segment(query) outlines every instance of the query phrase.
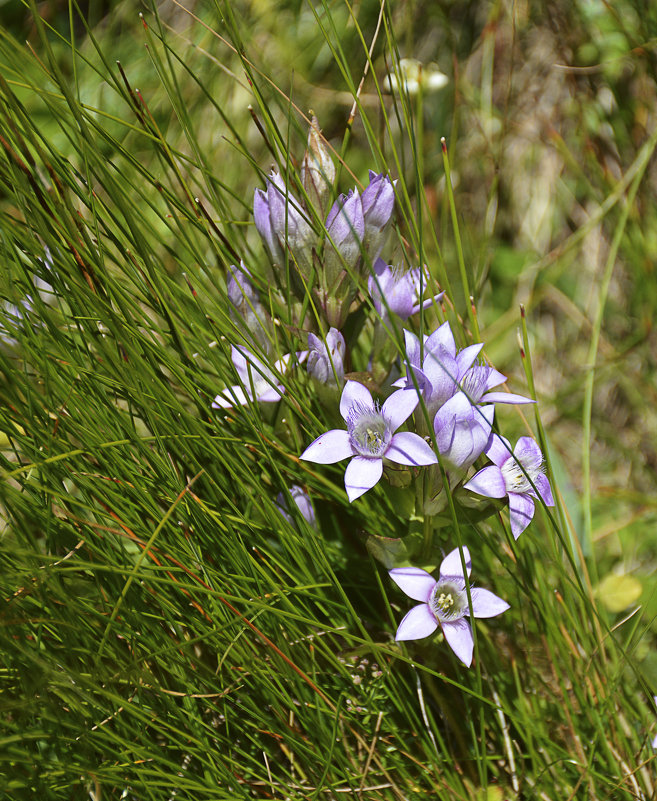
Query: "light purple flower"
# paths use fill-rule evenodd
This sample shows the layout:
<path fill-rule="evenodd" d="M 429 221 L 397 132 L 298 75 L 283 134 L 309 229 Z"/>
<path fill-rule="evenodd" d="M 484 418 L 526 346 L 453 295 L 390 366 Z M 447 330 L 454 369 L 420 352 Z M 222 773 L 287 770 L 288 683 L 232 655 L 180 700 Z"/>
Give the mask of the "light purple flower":
<path fill-rule="evenodd" d="M 345 472 L 345 487 L 351 503 L 377 483 L 382 475 L 384 458 L 403 465 L 416 466 L 433 464 L 437 462 L 436 456 L 427 443 L 415 433 L 407 432 L 394 433 L 411 414 L 419 402 L 417 395 L 403 390 L 393 393 L 380 408 L 374 402 L 368 389 L 356 381 L 347 381 L 341 397 L 340 412 L 347 425 L 347 430 L 333 429 L 318 437 L 303 453 L 300 458 L 322 464 L 331 464 L 353 456 Z"/>
<path fill-rule="evenodd" d="M 335 328 L 331 327 L 324 341 L 311 332 L 308 336 L 308 342 L 309 352 L 307 364 L 308 373 L 321 383 L 334 385 L 341 384 L 344 378 L 344 367 L 345 343 L 343 335 Z"/>
<path fill-rule="evenodd" d="M 290 487 L 289 494 L 297 507 L 303 518 L 314 528 L 316 528 L 316 521 L 314 508 L 308 492 L 300 486 L 295 484 Z M 294 525 L 294 521 L 290 513 L 288 502 L 285 494 L 282 492 L 277 495 L 276 504 L 282 516 L 290 523 Z"/>
<path fill-rule="evenodd" d="M 532 520 L 535 510 L 535 499 L 538 495 L 547 506 L 555 506 L 549 482 L 543 471 L 543 456 L 541 450 L 531 437 L 520 437 L 512 454 L 509 441 L 497 435 L 493 435 L 486 454 L 494 464 L 482 469 L 465 484 L 464 488 L 484 496 L 494 498 L 503 498 L 508 496 L 512 534 L 516 540 Z"/>
<path fill-rule="evenodd" d="M 410 390 L 415 388 L 414 376 L 427 408 L 430 419 L 434 417 L 438 409 L 457 392 L 461 378 L 465 375 L 478 355 L 483 345 L 479 344 L 469 346 L 457 352 L 455 341 L 448 322 L 444 322 L 436 331 L 424 338 L 423 358 L 418 337 L 410 331 L 404 331 L 407 358 L 408 362 L 406 378 L 399 379 L 395 384 Z"/>
<path fill-rule="evenodd" d="M 364 216 L 366 248 L 372 263 L 378 258 L 385 243 L 393 213 L 395 200 L 393 183 L 385 173 L 377 174 L 371 170 L 369 172 L 370 182 L 363 192 L 362 197 L 362 207 Z"/>
<path fill-rule="evenodd" d="M 652 742 L 652 748 L 656 750 L 657 750 L 657 735 L 656 735 Z M 657 696 L 654 696 L 654 701 L 657 706 Z"/>
<path fill-rule="evenodd" d="M 460 381 L 460 386 L 472 403 L 489 403 L 524 404 L 535 403 L 532 399 L 512 393 L 502 392 L 490 392 L 492 388 L 507 381 L 506 377 L 498 371 L 478 360 L 465 372 Z"/>
<path fill-rule="evenodd" d="M 434 418 L 434 427 L 437 447 L 447 470 L 464 471 L 480 456 L 489 442 L 494 414 L 494 405 L 473 406 L 464 393 L 459 391 L 443 404 L 438 410 Z"/>
<path fill-rule="evenodd" d="M 325 246 L 324 259 L 324 268 L 329 284 L 336 280 L 341 271 L 345 269 L 355 270 L 361 254 L 361 249 L 365 234 L 365 224 L 360 194 L 355 190 L 350 190 L 348 194 L 338 197 L 328 214 L 326 221 L 326 226 L 328 238 Z"/>
<path fill-rule="evenodd" d="M 460 389 L 472 403 L 507 403 L 511 404 L 534 403 L 531 399 L 519 395 L 503 392 L 489 392 L 491 388 L 505 381 L 505 377 L 495 369 L 477 361 L 484 344 L 478 343 L 466 347 L 458 351 L 449 323 L 445 322 L 429 336 L 425 336 L 422 359 L 419 338 L 411 332 L 404 330 L 407 359 L 407 376 L 396 381 L 394 385 L 410 389 L 414 388 L 413 376 L 422 394 L 430 419 L 434 416 L 437 410 Z"/>
<path fill-rule="evenodd" d="M 368 289 L 376 310 L 382 318 L 386 318 L 389 312 L 393 312 L 404 320 L 423 309 L 442 299 L 444 292 L 438 294 L 420 303 L 421 282 L 423 284 L 422 289 L 426 288 L 429 276 L 426 270 L 423 283 L 420 267 L 402 272 L 401 267 L 394 267 L 385 263 L 382 259 L 378 258 L 373 266 L 374 274 L 368 278 Z"/>
<path fill-rule="evenodd" d="M 273 263 L 279 265 L 284 262 L 287 247 L 300 268 L 308 267 L 311 263 L 312 248 L 317 239 L 301 205 L 288 190 L 283 179 L 278 172 L 273 169 L 267 181 L 266 193 L 257 188 L 254 195 L 254 222 Z"/>
<path fill-rule="evenodd" d="M 234 312 L 230 312 L 232 317 L 239 316 L 244 322 L 249 331 L 262 346 L 266 348 L 268 339 L 265 325 L 270 319 L 265 309 L 260 302 L 259 294 L 251 282 L 252 275 L 241 260 L 239 267 L 232 265 L 228 268 L 230 275 L 227 285 L 227 295 L 234 308 Z"/>
<path fill-rule="evenodd" d="M 403 619 L 398 628 L 395 639 L 401 641 L 424 638 L 432 634 L 440 625 L 446 640 L 459 659 L 467 666 L 471 666 L 474 642 L 471 628 L 465 618 L 470 612 L 460 552 L 457 547 L 445 557 L 441 563 L 437 582 L 426 570 L 414 567 L 398 568 L 389 571 L 392 579 L 409 597 L 423 603 L 412 608 Z M 471 587 L 472 614 L 478 618 L 490 618 L 498 615 L 509 609 L 509 604 L 488 590 Z M 468 548 L 464 546 L 463 552 L 468 578 L 471 571 L 471 560 Z"/>
<path fill-rule="evenodd" d="M 293 356 L 290 352 L 275 362 L 273 370 L 255 355 L 244 347 L 231 346 L 231 358 L 239 379 L 240 383 L 224 390 L 216 396 L 212 404 L 213 409 L 221 408 L 225 409 L 240 405 L 245 405 L 252 401 L 267 402 L 277 402 L 285 392 L 285 388 L 278 377 L 286 371 Z M 294 355 L 299 364 L 304 361 L 307 356 L 307 350 Z"/>

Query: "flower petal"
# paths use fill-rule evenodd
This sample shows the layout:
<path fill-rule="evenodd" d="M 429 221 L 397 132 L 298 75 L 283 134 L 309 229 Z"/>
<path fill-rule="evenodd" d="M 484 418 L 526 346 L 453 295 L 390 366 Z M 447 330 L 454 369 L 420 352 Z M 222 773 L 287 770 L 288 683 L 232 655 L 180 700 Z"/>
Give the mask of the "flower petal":
<path fill-rule="evenodd" d="M 426 603 L 432 591 L 436 584 L 436 580 L 426 571 L 420 568 L 414 567 L 405 567 L 403 568 L 395 568 L 389 571 L 389 575 L 402 591 L 412 599 Z"/>
<path fill-rule="evenodd" d="M 461 618 L 455 621 L 442 623 L 442 629 L 446 640 L 459 659 L 468 667 L 471 666 L 474 643 L 472 632 L 469 624 L 465 619 Z"/>
<path fill-rule="evenodd" d="M 530 523 L 533 517 L 535 509 L 535 505 L 533 500 L 530 496 L 525 494 L 509 493 L 509 504 L 511 527 L 512 534 L 516 540 Z"/>
<path fill-rule="evenodd" d="M 498 391 L 496 392 L 487 392 L 481 397 L 480 402 L 491 403 L 522 404 L 528 404 L 537 402 L 530 398 L 512 393 Z"/>
<path fill-rule="evenodd" d="M 503 600 L 487 589 L 479 588 L 471 588 L 472 609 L 475 617 L 480 618 L 490 618 L 498 615 L 510 608 L 508 603 Z M 465 613 L 469 615 L 469 608 Z"/>
<path fill-rule="evenodd" d="M 535 440 L 530 437 L 524 436 L 519 438 L 514 449 L 514 456 L 522 465 L 541 464 L 543 460 L 543 454 Z"/>
<path fill-rule="evenodd" d="M 496 498 L 504 498 L 507 494 L 506 486 L 503 475 L 499 467 L 492 465 L 482 469 L 477 473 L 464 485 L 464 489 L 468 490 L 487 497 Z"/>
<path fill-rule="evenodd" d="M 483 347 L 483 343 L 477 343 L 466 347 L 457 354 L 456 359 L 459 380 L 464 376 L 467 371 L 473 364 Z"/>
<path fill-rule="evenodd" d="M 509 440 L 494 433 L 486 453 L 487 457 L 496 465 L 499 467 L 511 456 L 512 452 Z"/>
<path fill-rule="evenodd" d="M 309 445 L 301 455 L 300 459 L 311 461 L 321 464 L 331 464 L 352 456 L 354 452 L 352 448 L 349 435 L 346 430 L 338 429 L 334 429 L 327 432 L 316 439 Z"/>
<path fill-rule="evenodd" d="M 400 432 L 392 436 L 390 444 L 385 453 L 385 458 L 389 459 L 399 464 L 415 466 L 434 464 L 438 461 L 436 455 L 428 444 L 417 434 L 410 432 Z"/>
<path fill-rule="evenodd" d="M 250 402 L 250 398 L 241 386 L 236 385 L 226 389 L 215 397 L 212 403 L 212 408 L 217 409 L 221 408 L 226 409 L 233 408 L 234 406 L 245 405 Z"/>
<path fill-rule="evenodd" d="M 257 396 L 256 399 L 261 402 L 276 402 L 280 400 L 282 395 L 285 393 L 285 388 L 279 384 L 276 386 L 269 386 L 263 382 L 263 388 L 258 386 Z"/>
<path fill-rule="evenodd" d="M 361 456 L 355 456 L 348 465 L 345 472 L 345 488 L 350 502 L 352 502 L 374 486 L 380 480 L 383 469 L 383 463 L 381 458 L 368 458 Z"/>
<path fill-rule="evenodd" d="M 441 563 L 439 572 L 441 578 L 446 576 L 463 578 L 463 571 L 460 552 L 460 549 L 457 547 L 446 556 Z M 463 551 L 468 577 L 470 574 L 472 566 L 470 553 L 468 548 L 464 546 Z"/>
<path fill-rule="evenodd" d="M 440 347 L 444 347 L 452 357 L 456 358 L 456 347 L 454 338 L 448 321 L 446 321 L 426 339 L 425 346 L 425 351 L 431 351 Z"/>
<path fill-rule="evenodd" d="M 370 391 L 362 384 L 356 381 L 349 381 L 345 383 L 340 402 L 340 412 L 344 420 L 346 420 L 353 405 L 360 405 L 369 409 L 374 409 L 374 403 Z"/>
<path fill-rule="evenodd" d="M 430 610 L 428 604 L 424 603 L 414 607 L 405 615 L 398 628 L 395 637 L 396 641 L 403 641 L 423 638 L 432 634 L 438 628 L 438 622 Z"/>
<path fill-rule="evenodd" d="M 419 397 L 415 390 L 406 390 L 402 389 L 395 392 L 385 401 L 381 410 L 383 415 L 389 422 L 393 432 L 411 415 L 419 402 Z"/>
<path fill-rule="evenodd" d="M 548 506 L 553 506 L 555 505 L 550 486 L 549 481 L 545 475 L 541 473 L 535 478 L 535 484 L 539 494 L 544 503 Z"/>
<path fill-rule="evenodd" d="M 406 358 L 409 363 L 417 367 L 420 367 L 420 343 L 418 337 L 413 333 L 405 329 L 404 330 L 405 348 Z"/>

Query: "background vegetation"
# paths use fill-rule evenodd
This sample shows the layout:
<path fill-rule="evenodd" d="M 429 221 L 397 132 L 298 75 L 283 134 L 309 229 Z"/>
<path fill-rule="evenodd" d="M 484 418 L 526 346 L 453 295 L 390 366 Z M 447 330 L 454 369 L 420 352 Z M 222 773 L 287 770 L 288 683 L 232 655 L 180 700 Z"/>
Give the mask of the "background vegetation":
<path fill-rule="evenodd" d="M 656 582 L 657 348 L 657 203 L 657 10 L 652 2 L 404 2 L 173 3 L 5 3 L 0 9 L 0 230 L 2 495 L 0 671 L 0 788 L 7 798 L 69 799 L 367 798 L 655 799 Z M 289 377 L 286 400 L 275 408 L 253 405 L 225 415 L 210 411 L 212 397 L 235 378 L 228 347 L 242 335 L 227 307 L 225 269 L 243 257 L 265 294 L 267 260 L 252 223 L 252 196 L 273 162 L 293 173 L 303 153 L 310 108 L 342 161 L 340 191 L 367 181 L 367 169 L 389 169 L 398 182 L 398 232 L 452 289 L 450 314 L 467 319 L 447 198 L 439 137 L 447 136 L 466 263 L 487 354 L 519 392 L 534 380 L 553 473 L 564 506 L 556 532 L 541 512 L 515 548 L 491 523 L 461 526 L 474 556 L 475 579 L 509 600 L 511 612 L 477 628 L 480 659 L 470 672 L 433 639 L 399 647 L 392 638 L 406 604 L 364 545 L 367 534 L 406 536 L 415 524 L 383 485 L 350 507 L 341 484 L 342 471 L 299 464 L 298 453 L 327 426 L 327 407 L 301 370 Z M 389 94 L 384 81 L 402 56 L 437 63 L 450 80 L 445 88 L 418 98 Z M 307 486 L 315 502 L 320 529 L 281 518 L 274 499 L 294 482 Z M 534 430 L 534 413 L 509 412 L 503 421 L 509 437 Z M 283 324 L 277 346 L 283 354 L 304 340 Z M 518 353 L 519 303 L 527 312 L 526 359 Z M 366 353 L 355 355 L 357 369 L 367 368 Z"/>

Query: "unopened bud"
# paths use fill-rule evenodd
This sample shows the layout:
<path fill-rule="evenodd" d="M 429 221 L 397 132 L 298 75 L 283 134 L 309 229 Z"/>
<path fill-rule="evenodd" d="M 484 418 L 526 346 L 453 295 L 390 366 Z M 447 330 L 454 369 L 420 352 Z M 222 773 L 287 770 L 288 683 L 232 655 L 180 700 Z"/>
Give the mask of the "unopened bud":
<path fill-rule="evenodd" d="M 316 209 L 319 216 L 323 219 L 330 193 L 336 174 L 335 166 L 321 134 L 316 117 L 313 115 L 309 131 L 307 149 L 304 155 L 301 168 L 301 180 L 311 202 Z"/>

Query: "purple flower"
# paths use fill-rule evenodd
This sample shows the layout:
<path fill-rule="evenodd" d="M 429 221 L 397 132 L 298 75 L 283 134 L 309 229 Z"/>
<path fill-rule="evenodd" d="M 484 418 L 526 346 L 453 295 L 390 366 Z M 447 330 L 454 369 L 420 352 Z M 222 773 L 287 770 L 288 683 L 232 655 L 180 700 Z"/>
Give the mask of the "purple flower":
<path fill-rule="evenodd" d="M 366 248 L 372 263 L 378 258 L 384 246 L 393 212 L 395 199 L 393 183 L 385 173 L 377 174 L 373 170 L 369 170 L 370 183 L 362 193 L 362 207 L 364 216 Z"/>
<path fill-rule="evenodd" d="M 260 302 L 259 295 L 251 283 L 251 274 L 242 261 L 239 268 L 233 265 L 229 267 L 230 278 L 227 283 L 227 294 L 229 299 L 238 315 L 244 320 L 247 328 L 255 338 L 265 348 L 267 344 L 267 333 L 264 323 L 270 320 L 269 316 Z M 233 312 L 230 316 L 236 316 Z"/>
<path fill-rule="evenodd" d="M 254 196 L 254 222 L 273 263 L 279 265 L 284 262 L 286 246 L 301 269 L 311 264 L 311 254 L 316 237 L 301 205 L 288 190 L 280 174 L 273 169 L 267 182 L 266 192 L 256 188 Z"/>
<path fill-rule="evenodd" d="M 314 507 L 307 491 L 300 486 L 295 484 L 290 487 L 289 494 L 297 507 L 303 518 L 314 528 L 316 528 L 316 523 Z M 282 492 L 277 495 L 276 504 L 281 514 L 289 523 L 294 524 L 294 521 L 289 512 L 289 507 L 286 495 Z"/>
<path fill-rule="evenodd" d="M 440 301 L 445 293 L 440 293 L 420 303 L 421 271 L 419 267 L 406 271 L 402 271 L 401 267 L 387 266 L 382 259 L 378 258 L 373 267 L 375 274 L 368 279 L 368 289 L 377 312 L 382 318 L 386 318 L 389 312 L 393 312 L 403 319 L 408 318 L 422 309 L 428 308 L 432 303 Z M 429 275 L 425 272 L 423 289 L 427 286 Z"/>
<path fill-rule="evenodd" d="M 374 403 L 370 391 L 360 383 L 347 380 L 341 397 L 340 412 L 347 425 L 347 430 L 333 429 L 318 437 L 303 453 L 300 458 L 322 464 L 331 464 L 353 456 L 345 472 L 345 487 L 351 503 L 377 483 L 382 475 L 384 458 L 400 464 L 414 466 L 434 464 L 438 460 L 427 443 L 416 434 L 409 432 L 393 433 L 409 417 L 419 402 L 417 395 L 403 390 L 393 393 L 380 408 Z"/>
<path fill-rule="evenodd" d="M 447 469 L 463 471 L 470 467 L 484 450 L 489 442 L 494 414 L 493 404 L 480 407 L 472 405 L 463 392 L 457 392 L 437 410 L 434 420 L 434 428 L 438 450 Z"/>
<path fill-rule="evenodd" d="M 486 402 L 491 403 L 522 404 L 535 403 L 532 399 L 512 393 L 502 392 L 490 392 L 491 388 L 503 383 L 507 380 L 505 376 L 490 366 L 478 361 L 463 375 L 460 381 L 460 386 L 472 403 Z"/>
<path fill-rule="evenodd" d="M 457 353 L 455 341 L 448 322 L 445 322 L 429 336 L 424 339 L 424 351 L 422 360 L 419 338 L 409 331 L 404 331 L 408 363 L 407 376 L 395 382 L 395 386 L 402 386 L 408 389 L 414 389 L 413 374 L 424 400 L 430 419 L 434 417 L 438 409 L 457 392 L 461 378 L 465 375 L 478 355 L 483 345 L 479 344 L 468 346 Z"/>
<path fill-rule="evenodd" d="M 549 482 L 543 471 L 543 456 L 540 449 L 531 437 L 520 437 L 512 454 L 508 440 L 497 435 L 493 435 L 486 454 L 494 464 L 484 468 L 474 475 L 472 479 L 465 484 L 464 488 L 484 496 L 495 498 L 503 498 L 508 496 L 512 534 L 516 540 L 534 517 L 536 492 L 547 506 L 555 506 Z"/>
<path fill-rule="evenodd" d="M 335 385 L 343 382 L 344 376 L 344 369 L 345 341 L 343 336 L 336 328 L 331 327 L 324 341 L 311 332 L 308 336 L 308 342 L 309 352 L 307 364 L 308 373 L 321 383 Z"/>
<path fill-rule="evenodd" d="M 477 361 L 483 343 L 476 343 L 457 351 L 455 342 L 449 323 L 445 322 L 429 336 L 424 338 L 423 358 L 419 357 L 421 352 L 418 336 L 408 331 L 404 331 L 408 365 L 406 378 L 399 379 L 394 385 L 410 389 L 414 388 L 413 375 L 421 392 L 430 417 L 434 416 L 438 409 L 458 391 L 462 390 L 472 404 L 501 402 L 512 404 L 531 403 L 535 401 L 519 395 L 503 392 L 489 392 L 491 388 L 505 381 L 505 377 L 495 369 Z"/>
<path fill-rule="evenodd" d="M 350 190 L 347 195 L 340 195 L 333 205 L 326 219 L 326 226 L 328 237 L 324 254 L 324 268 L 329 284 L 336 280 L 341 271 L 346 268 L 354 270 L 358 262 L 365 233 L 365 225 L 360 194 L 355 190 Z"/>
<path fill-rule="evenodd" d="M 412 608 L 403 619 L 398 628 L 395 639 L 399 641 L 425 638 L 433 633 L 440 624 L 446 640 L 459 659 L 467 666 L 471 665 L 474 642 L 471 627 L 465 619 L 470 613 L 460 552 L 457 547 L 445 557 L 441 563 L 437 582 L 425 569 L 411 567 L 389 570 L 392 580 L 410 597 L 423 603 Z M 509 604 L 486 589 L 470 587 L 473 616 L 480 618 L 490 618 L 498 615 L 509 609 Z M 471 569 L 471 561 L 468 547 L 463 547 L 463 555 L 469 577 Z"/>
<path fill-rule="evenodd" d="M 657 735 L 656 735 L 652 742 L 652 748 L 656 750 L 657 750 Z M 657 696 L 654 696 L 654 701 L 657 706 Z"/>
<path fill-rule="evenodd" d="M 223 408 L 230 408 L 240 405 L 245 405 L 252 401 L 267 402 L 274 402 L 279 401 L 285 390 L 278 376 L 285 372 L 292 357 L 291 353 L 286 354 L 279 360 L 274 363 L 274 371 L 252 353 L 244 347 L 231 346 L 231 358 L 235 369 L 239 377 L 240 383 L 224 390 L 216 396 L 212 404 L 212 409 Z M 296 353 L 297 362 L 303 362 L 307 356 L 307 351 Z"/>

